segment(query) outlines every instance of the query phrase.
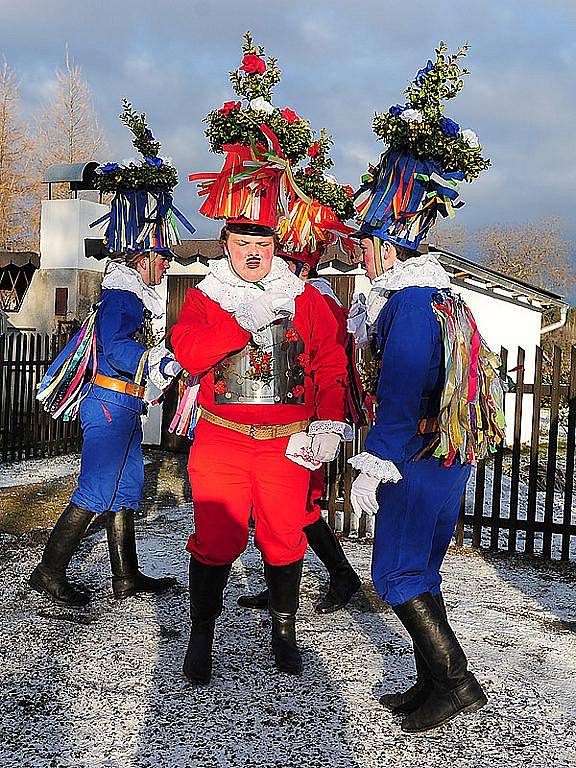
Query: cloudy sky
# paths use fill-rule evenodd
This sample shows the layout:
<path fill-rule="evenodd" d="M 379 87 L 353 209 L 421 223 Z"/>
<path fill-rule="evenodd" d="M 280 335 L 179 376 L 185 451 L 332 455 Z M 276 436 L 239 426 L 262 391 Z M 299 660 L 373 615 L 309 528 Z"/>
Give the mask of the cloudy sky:
<path fill-rule="evenodd" d="M 196 215 L 198 204 L 194 186 L 186 181 L 188 172 L 217 169 L 220 160 L 208 152 L 202 120 L 208 111 L 234 96 L 226 73 L 240 64 L 241 37 L 246 28 L 278 59 L 284 75 L 272 99 L 277 106 L 290 106 L 318 128 L 326 126 L 334 139 L 335 173 L 343 183 L 356 185 L 369 160 L 376 160 L 382 148 L 371 131 L 372 114 L 400 101 L 407 82 L 426 61 L 441 38 L 454 50 L 465 40 L 472 46 L 466 66 L 472 71 L 463 92 L 449 105 L 448 115 L 478 133 L 493 166 L 472 185 L 464 185 L 462 192 L 467 203 L 458 221 L 471 231 L 488 224 L 524 222 L 553 215 L 561 218 L 567 237 L 576 242 L 576 0 L 467 0 L 463 2 L 431 2 L 427 0 L 299 0 L 256 2 L 177 0 L 75 0 L 0 0 L 0 51 L 20 77 L 24 116 L 32 114 L 53 91 L 55 66 L 62 65 L 66 42 L 83 69 L 109 140 L 111 161 L 133 155 L 129 134 L 117 118 L 122 97 L 128 97 L 138 110 L 146 111 L 153 130 L 178 167 L 182 181 L 176 192 L 177 202 L 198 227 L 200 237 L 213 235 L 217 227 Z"/>

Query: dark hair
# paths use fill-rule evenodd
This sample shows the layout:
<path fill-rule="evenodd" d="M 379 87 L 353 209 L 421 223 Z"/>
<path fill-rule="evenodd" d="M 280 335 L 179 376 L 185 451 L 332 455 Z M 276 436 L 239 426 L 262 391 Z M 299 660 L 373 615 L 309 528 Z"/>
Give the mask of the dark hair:
<path fill-rule="evenodd" d="M 394 243 L 394 246 L 398 260 L 403 262 L 408 260 L 408 259 L 422 255 L 419 251 L 407 248 Z"/>

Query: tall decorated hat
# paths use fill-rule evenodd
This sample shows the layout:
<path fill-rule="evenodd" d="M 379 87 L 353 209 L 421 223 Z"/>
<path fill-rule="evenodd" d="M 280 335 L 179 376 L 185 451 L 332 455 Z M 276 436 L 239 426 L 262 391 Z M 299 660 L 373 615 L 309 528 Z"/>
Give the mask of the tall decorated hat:
<path fill-rule="evenodd" d="M 145 114 L 136 114 L 129 102 L 124 99 L 121 120 L 133 133 L 133 145 L 142 154 L 142 162 L 130 160 L 121 164 L 113 162 L 102 165 L 97 169 L 96 186 L 100 191 L 113 194 L 110 212 L 92 224 L 93 227 L 107 222 L 104 238 L 104 244 L 110 253 L 129 255 L 141 252 L 170 252 L 173 247 L 181 242 L 176 224 L 176 219 L 193 234 L 195 229 L 174 205 L 172 191 L 178 182 L 177 170 L 167 160 L 159 156 L 160 144 L 147 126 Z"/>
<path fill-rule="evenodd" d="M 225 154 L 223 166 L 218 173 L 197 173 L 190 175 L 189 180 L 199 182 L 199 194 L 205 198 L 199 211 L 208 218 L 225 220 L 230 228 L 240 228 L 245 232 L 274 234 L 278 230 L 284 247 L 291 251 L 308 247 L 314 250 L 325 240 L 331 241 L 331 231 L 340 232 L 342 225 L 337 215 L 312 196 L 309 177 L 321 167 L 322 162 L 332 164 L 325 156 L 331 140 L 323 134 L 317 140 L 307 121 L 300 117 L 292 108 L 272 105 L 272 90 L 280 80 L 281 72 L 274 57 L 267 56 L 264 47 L 255 44 L 249 32 L 244 35 L 243 55 L 240 67 L 229 74 L 236 97 L 208 114 L 206 134 L 213 152 Z M 354 214 L 350 192 L 340 192 L 340 208 L 346 207 L 347 218 Z M 335 183 L 332 195 L 336 199 L 340 187 Z M 310 170 L 301 166 L 307 159 Z"/>
<path fill-rule="evenodd" d="M 406 103 L 391 106 L 386 113 L 375 115 L 373 126 L 375 133 L 389 148 L 381 157 L 377 166 L 369 168 L 356 195 L 355 204 L 360 224 L 356 237 L 375 237 L 415 251 L 439 216 L 454 217 L 456 210 L 464 205 L 459 195 L 459 181 L 472 181 L 491 164 L 482 155 L 482 147 L 475 132 L 470 129 L 462 130 L 458 123 L 444 114 L 445 102 L 455 97 L 461 89 L 468 71 L 460 67 L 460 62 L 466 55 L 469 46 L 464 45 L 454 54 L 448 54 L 446 45 L 441 41 L 435 52 L 435 61 L 429 60 L 404 91 Z"/>
<path fill-rule="evenodd" d="M 329 155 L 333 141 L 323 128 L 319 136 L 308 149 L 306 166 L 297 169 L 294 174 L 296 180 L 298 193 L 292 197 L 288 215 L 281 220 L 278 233 L 283 249 L 294 258 L 315 268 L 328 244 L 336 243 L 348 253 L 352 253 L 354 249 L 353 243 L 350 237 L 354 229 L 344 223 L 354 217 L 354 190 L 349 186 L 341 185 L 333 175 L 327 172 L 334 164 Z"/>

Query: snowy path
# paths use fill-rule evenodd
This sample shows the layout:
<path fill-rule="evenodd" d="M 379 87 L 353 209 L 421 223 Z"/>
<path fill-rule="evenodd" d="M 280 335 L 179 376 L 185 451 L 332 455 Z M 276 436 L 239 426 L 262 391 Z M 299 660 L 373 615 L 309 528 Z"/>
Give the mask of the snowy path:
<path fill-rule="evenodd" d="M 63 609 L 27 589 L 26 578 L 41 549 L 12 547 L 10 537 L 0 537 L 1 644 L 0 757 L 1 768 L 211 768 L 216 766 L 304 768 L 521 768 L 573 768 L 576 761 L 576 635 L 562 626 L 562 620 L 576 620 L 576 583 L 544 568 L 521 567 L 517 562 L 451 553 L 445 567 L 445 595 L 453 623 L 491 700 L 478 714 L 460 718 L 432 734 L 414 737 L 401 734 L 397 719 L 378 705 L 379 692 L 401 686 L 412 673 L 411 656 L 405 636 L 394 616 L 385 608 L 366 614 L 353 610 L 326 617 L 316 616 L 311 608 L 324 574 L 313 556 L 307 558 L 299 625 L 299 640 L 305 652 L 305 674 L 298 680 L 275 673 L 268 649 L 269 628 L 264 616 L 240 609 L 234 601 L 246 587 L 259 584 L 260 567 L 257 553 L 251 548 L 234 567 L 217 633 L 218 652 L 212 686 L 196 690 L 188 687 L 179 670 L 187 640 L 187 593 L 183 586 L 179 594 L 117 602 L 111 598 L 105 540 L 100 532 L 85 541 L 73 572 L 96 590 L 94 602 L 86 612 Z M 149 573 L 175 573 L 184 586 L 187 556 L 182 548 L 190 528 L 188 508 L 169 510 L 167 517 L 138 524 L 140 558 Z M 370 547 L 360 544 L 346 544 L 348 554 L 365 579 L 369 575 Z"/>

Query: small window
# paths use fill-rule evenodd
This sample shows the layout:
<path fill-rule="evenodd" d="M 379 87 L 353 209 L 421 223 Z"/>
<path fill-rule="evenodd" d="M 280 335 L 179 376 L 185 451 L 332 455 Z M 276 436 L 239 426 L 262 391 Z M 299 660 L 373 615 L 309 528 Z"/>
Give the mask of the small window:
<path fill-rule="evenodd" d="M 68 310 L 68 288 L 64 287 L 65 288 L 55 288 L 55 316 L 65 318 L 67 314 Z"/>

